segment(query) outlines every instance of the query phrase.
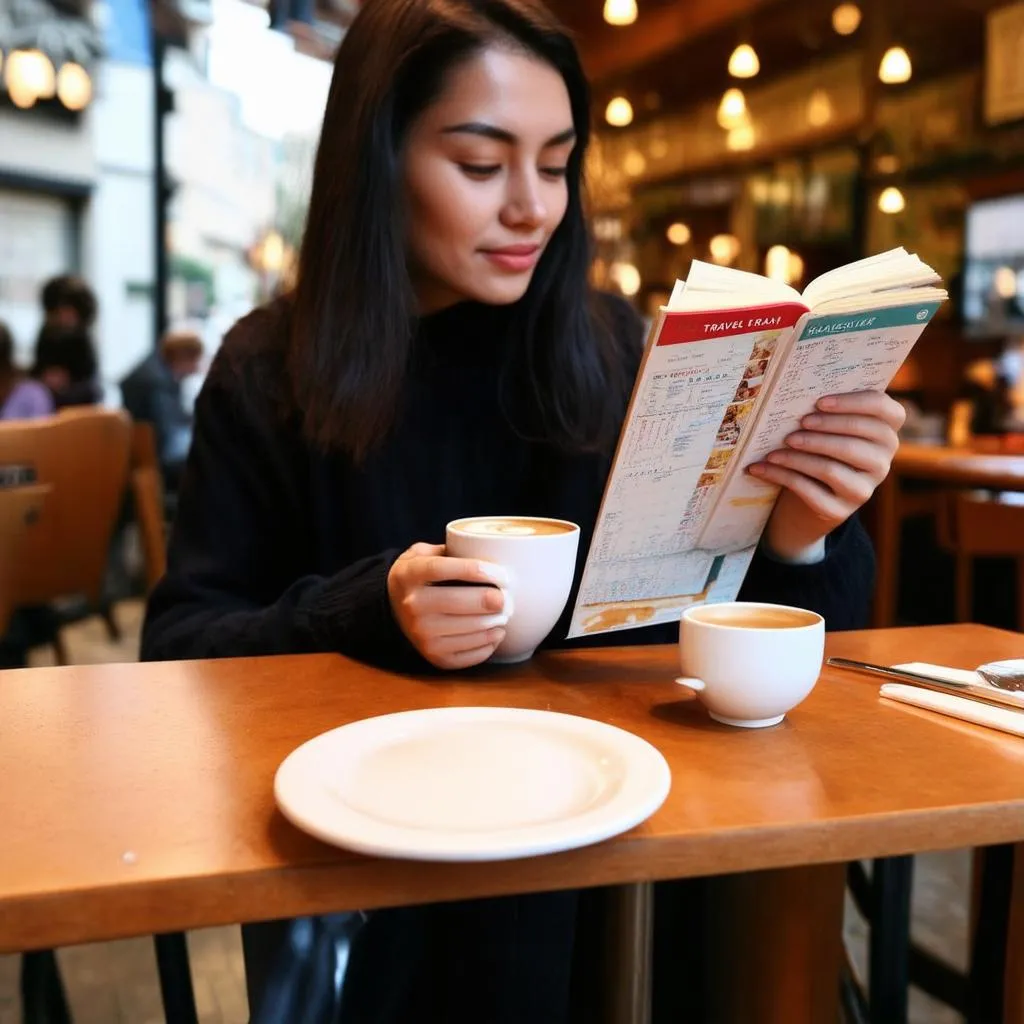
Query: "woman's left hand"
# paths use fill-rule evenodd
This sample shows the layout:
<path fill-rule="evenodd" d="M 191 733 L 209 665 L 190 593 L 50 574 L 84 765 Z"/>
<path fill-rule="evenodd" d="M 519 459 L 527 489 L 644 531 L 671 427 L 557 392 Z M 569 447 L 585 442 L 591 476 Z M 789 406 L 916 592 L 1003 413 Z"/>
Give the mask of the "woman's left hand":
<path fill-rule="evenodd" d="M 783 487 L 767 528 L 765 539 L 769 548 L 781 558 L 797 561 L 814 560 L 814 554 L 822 552 L 824 538 L 864 505 L 887 475 L 899 443 L 898 433 L 906 417 L 902 406 L 883 392 L 858 392 L 845 395 L 826 397 L 818 402 L 816 412 L 802 419 L 801 428 L 786 439 L 786 447 L 768 455 L 765 461 L 751 466 L 749 471 L 757 478 Z"/>

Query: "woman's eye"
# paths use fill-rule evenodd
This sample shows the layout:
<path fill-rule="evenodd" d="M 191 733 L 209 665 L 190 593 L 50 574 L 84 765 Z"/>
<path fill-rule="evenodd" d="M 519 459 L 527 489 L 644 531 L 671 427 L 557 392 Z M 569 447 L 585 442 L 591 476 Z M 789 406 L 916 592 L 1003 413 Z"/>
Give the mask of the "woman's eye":
<path fill-rule="evenodd" d="M 567 166 L 562 166 L 560 167 L 547 167 L 541 168 L 541 173 L 550 178 L 557 179 L 565 178 L 567 174 Z"/>
<path fill-rule="evenodd" d="M 494 176 L 500 169 L 500 165 L 486 165 L 462 163 L 460 167 L 463 172 L 470 177 L 478 179 L 485 179 Z"/>

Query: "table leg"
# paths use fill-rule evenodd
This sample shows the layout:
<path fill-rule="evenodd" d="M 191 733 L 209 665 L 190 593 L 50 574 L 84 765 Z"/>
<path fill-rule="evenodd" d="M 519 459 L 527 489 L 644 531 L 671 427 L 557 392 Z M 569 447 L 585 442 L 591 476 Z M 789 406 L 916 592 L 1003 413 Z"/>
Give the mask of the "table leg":
<path fill-rule="evenodd" d="M 1019 1024 L 1024 1021 L 1024 844 L 1017 844 L 1013 849 L 1013 862 L 1010 898 L 1010 911 L 1007 931 L 1004 1024 Z"/>
<path fill-rule="evenodd" d="M 198 1024 L 198 1017 L 194 997 L 188 954 L 186 937 L 183 932 L 154 935 L 154 943 L 162 998 L 167 1024 Z"/>
<path fill-rule="evenodd" d="M 892 627 L 896 621 L 899 575 L 900 541 L 899 501 L 900 485 L 898 477 L 893 470 L 876 491 L 877 524 L 875 537 L 877 569 L 875 598 L 872 623 L 875 628 Z"/>
<path fill-rule="evenodd" d="M 653 902 L 654 888 L 652 883 L 638 883 L 614 888 L 608 891 L 606 925 L 607 930 L 606 967 L 607 990 L 604 1005 L 604 1024 L 650 1024 L 652 999 Z"/>
<path fill-rule="evenodd" d="M 707 1018 L 719 1024 L 831 1024 L 839 1019 L 840 978 L 844 959 L 842 931 L 846 869 L 843 863 L 784 869 L 728 876 L 710 880 L 708 923 L 709 1004 Z"/>

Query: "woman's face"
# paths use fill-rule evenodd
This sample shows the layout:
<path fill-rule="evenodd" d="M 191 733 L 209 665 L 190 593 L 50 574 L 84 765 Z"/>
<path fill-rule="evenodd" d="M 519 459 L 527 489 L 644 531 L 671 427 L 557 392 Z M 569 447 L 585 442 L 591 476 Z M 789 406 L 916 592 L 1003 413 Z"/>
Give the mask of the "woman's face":
<path fill-rule="evenodd" d="M 524 296 L 543 250 L 565 214 L 568 194 L 565 168 L 576 140 L 568 91 L 559 72 L 537 58 L 509 49 L 491 46 L 451 71 L 442 92 L 411 126 L 405 147 L 403 163 L 410 270 L 422 314 L 430 313 L 468 298 L 490 304 L 510 304 Z"/>

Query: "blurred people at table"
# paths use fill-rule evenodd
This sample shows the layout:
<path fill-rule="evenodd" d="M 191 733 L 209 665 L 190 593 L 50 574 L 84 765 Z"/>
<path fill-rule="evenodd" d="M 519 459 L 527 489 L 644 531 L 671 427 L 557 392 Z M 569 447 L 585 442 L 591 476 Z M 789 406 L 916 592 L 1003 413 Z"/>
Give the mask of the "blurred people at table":
<path fill-rule="evenodd" d="M 124 406 L 135 420 L 152 424 L 156 437 L 157 450 L 167 487 L 175 490 L 188 453 L 192 434 L 192 413 L 186 406 L 182 388 L 183 381 L 199 371 L 204 349 L 201 339 L 194 332 L 171 332 L 163 338 L 158 348 L 136 366 L 120 385 Z"/>
<path fill-rule="evenodd" d="M 50 278 L 44 285 L 40 294 L 40 299 L 43 309 L 45 325 L 71 328 L 78 327 L 91 331 L 95 323 L 98 311 L 98 304 L 95 294 L 85 281 L 75 275 L 65 274 Z"/>
<path fill-rule="evenodd" d="M 37 339 L 32 376 L 48 388 L 58 409 L 70 406 L 96 404 L 102 400 L 103 392 L 98 377 L 98 363 L 90 332 L 83 326 L 48 323 L 43 326 Z"/>
<path fill-rule="evenodd" d="M 951 411 L 948 435 L 949 444 L 958 445 L 968 444 L 972 436 L 1001 435 L 1006 429 L 1011 412 L 1010 383 L 1002 373 L 998 364 L 991 359 L 976 359 L 966 366 L 964 383 Z"/>
<path fill-rule="evenodd" d="M 19 371 L 14 362 L 14 352 L 13 337 L 5 324 L 0 321 L 0 420 L 31 419 L 48 415 L 54 411 L 54 401 L 48 389 L 42 384 Z"/>

